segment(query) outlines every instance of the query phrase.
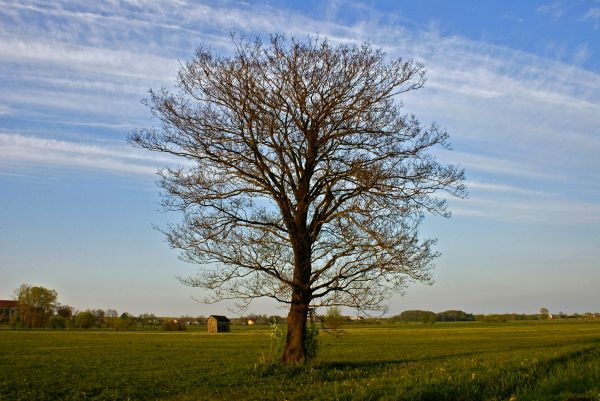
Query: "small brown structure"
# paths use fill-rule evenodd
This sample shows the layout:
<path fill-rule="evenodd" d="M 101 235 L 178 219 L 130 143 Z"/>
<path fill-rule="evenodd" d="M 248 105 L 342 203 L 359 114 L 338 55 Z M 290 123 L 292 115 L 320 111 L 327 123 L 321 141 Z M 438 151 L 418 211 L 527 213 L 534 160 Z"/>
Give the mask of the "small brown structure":
<path fill-rule="evenodd" d="M 208 333 L 230 332 L 230 321 L 227 317 L 219 315 L 212 315 L 207 319 Z"/>

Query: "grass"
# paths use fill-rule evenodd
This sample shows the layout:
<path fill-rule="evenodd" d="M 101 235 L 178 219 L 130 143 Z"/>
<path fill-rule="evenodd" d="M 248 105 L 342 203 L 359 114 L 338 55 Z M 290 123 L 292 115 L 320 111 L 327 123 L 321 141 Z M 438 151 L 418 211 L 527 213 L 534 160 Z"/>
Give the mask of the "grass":
<path fill-rule="evenodd" d="M 271 347 L 268 329 L 233 327 L 233 333 L 212 335 L 203 332 L 109 331 L 24 331 L 0 330 L 0 400 L 247 400 L 559 400 L 575 399 L 600 400 L 600 322 L 568 321 L 564 322 L 519 322 L 500 324 L 483 323 L 349 327 L 338 337 L 321 333 L 319 356 L 306 368 L 287 368 L 262 362 Z"/>

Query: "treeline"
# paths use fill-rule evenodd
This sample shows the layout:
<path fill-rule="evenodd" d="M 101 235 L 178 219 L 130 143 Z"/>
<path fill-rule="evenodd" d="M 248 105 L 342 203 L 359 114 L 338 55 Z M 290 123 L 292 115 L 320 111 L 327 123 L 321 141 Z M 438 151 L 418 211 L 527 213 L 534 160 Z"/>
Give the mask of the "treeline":
<path fill-rule="evenodd" d="M 231 319 L 231 323 L 237 325 L 266 325 L 274 323 L 278 324 L 282 324 L 286 322 L 285 318 L 277 315 L 255 314 L 251 314 Z"/>
<path fill-rule="evenodd" d="M 430 311 L 418 310 L 408 310 L 388 319 L 391 321 L 412 322 L 434 323 L 438 321 L 443 322 L 476 321 L 475 315 L 458 310 L 450 310 L 438 313 Z"/>
<path fill-rule="evenodd" d="M 68 306 L 61 306 L 57 308 L 57 314 L 50 319 L 48 327 L 56 329 L 73 328 L 90 329 L 95 328 L 99 329 L 103 328 L 121 330 L 152 328 L 156 328 L 163 324 L 163 319 L 158 318 L 152 314 L 143 314 L 135 316 L 126 312 L 119 314 L 116 310 L 110 309 L 106 310 L 96 309 L 81 311 L 76 311 L 72 308 Z"/>
<path fill-rule="evenodd" d="M 120 314 L 115 309 L 92 309 L 79 311 L 68 305 L 62 305 L 57 302 L 58 292 L 42 287 L 23 284 L 15 291 L 16 297 L 16 308 L 10 307 L 0 308 L 0 323 L 8 324 L 14 328 L 42 328 L 63 329 L 67 328 L 90 329 L 109 329 L 122 330 L 143 329 L 184 330 L 190 325 L 206 325 L 205 317 L 160 318 L 152 314 L 145 313 L 137 316 L 125 312 Z"/>
<path fill-rule="evenodd" d="M 581 314 L 578 313 L 568 314 L 561 312 L 554 315 L 549 313 L 531 314 L 519 314 L 515 313 L 505 314 L 481 314 L 475 315 L 475 320 L 483 322 L 503 322 L 514 321 L 537 320 L 552 320 L 575 319 L 584 319 L 591 320 L 600 319 L 600 313 L 594 313 L 590 312 Z"/>
<path fill-rule="evenodd" d="M 145 313 L 138 316 L 125 312 L 119 313 L 113 309 L 91 309 L 80 311 L 68 305 L 62 305 L 57 302 L 58 295 L 56 291 L 42 287 L 24 284 L 15 291 L 16 308 L 0 306 L 0 324 L 8 324 L 14 328 L 90 329 L 136 330 L 153 329 L 160 329 L 168 331 L 183 331 L 195 326 L 205 326 L 208 320 L 205 316 L 158 317 L 150 313 Z M 281 324 L 285 322 L 284 318 L 275 315 L 257 314 L 251 314 L 231 319 L 233 325 L 265 325 L 273 323 Z"/>
<path fill-rule="evenodd" d="M 418 310 L 410 310 L 404 311 L 398 315 L 392 316 L 389 320 L 395 322 L 421 322 L 425 323 L 446 322 L 465 322 L 474 321 L 491 323 L 496 322 L 544 320 L 569 319 L 600 319 L 600 314 L 596 313 L 572 314 L 567 314 L 560 312 L 554 315 L 548 312 L 546 308 L 542 308 L 539 314 L 519 314 L 515 313 L 499 314 L 472 314 L 457 310 L 450 310 L 438 313 L 430 311 Z"/>
<path fill-rule="evenodd" d="M 160 317 L 147 313 L 135 316 L 126 312 L 120 314 L 114 309 L 94 309 L 79 311 L 70 306 L 58 304 L 56 291 L 23 284 L 16 292 L 16 309 L 0 305 L 0 323 L 10 325 L 14 328 L 95 329 L 130 330 L 143 329 L 160 329 L 170 331 L 183 331 L 190 327 L 206 325 L 207 317 L 203 316 L 194 317 L 184 316 L 176 318 L 170 317 Z M 429 325 L 438 322 L 503 322 L 525 320 L 572 319 L 600 319 L 600 313 L 573 314 L 569 315 L 562 312 L 555 314 L 550 313 L 547 308 L 541 308 L 539 314 L 473 314 L 458 310 L 449 310 L 437 313 L 423 310 L 407 310 L 389 318 L 375 317 L 353 317 L 342 315 L 342 311 L 338 306 L 327 309 L 325 316 L 314 316 L 326 329 L 335 329 L 342 325 L 355 324 L 379 324 L 403 322 L 421 322 Z M 284 324 L 286 319 L 278 315 L 251 314 L 230 319 L 232 325 L 253 325 Z"/>

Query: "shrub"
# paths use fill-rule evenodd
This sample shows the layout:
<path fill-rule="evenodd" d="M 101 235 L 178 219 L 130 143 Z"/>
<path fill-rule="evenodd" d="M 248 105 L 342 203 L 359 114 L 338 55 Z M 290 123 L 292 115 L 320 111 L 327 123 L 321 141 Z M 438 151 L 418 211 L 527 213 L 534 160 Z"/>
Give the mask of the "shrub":
<path fill-rule="evenodd" d="M 187 330 L 187 326 L 181 322 L 177 322 L 176 320 L 170 319 L 165 319 L 163 322 L 161 327 L 163 331 L 183 331 Z"/>
<path fill-rule="evenodd" d="M 96 321 L 96 318 L 93 313 L 89 311 L 84 311 L 86 312 L 81 312 L 76 315 L 75 320 L 75 326 L 79 328 L 87 329 L 91 328 L 95 325 Z"/>
<path fill-rule="evenodd" d="M 319 331 L 314 321 L 311 321 L 306 327 L 305 337 L 306 355 L 307 360 L 311 360 L 316 356 L 318 349 L 318 337 Z"/>
<path fill-rule="evenodd" d="M 65 317 L 61 316 L 54 316 L 50 319 L 49 326 L 50 328 L 55 329 L 65 329 L 67 320 Z"/>
<path fill-rule="evenodd" d="M 324 318 L 325 327 L 330 330 L 338 330 L 341 325 L 344 319 L 341 313 L 341 307 L 330 307 L 327 312 Z"/>

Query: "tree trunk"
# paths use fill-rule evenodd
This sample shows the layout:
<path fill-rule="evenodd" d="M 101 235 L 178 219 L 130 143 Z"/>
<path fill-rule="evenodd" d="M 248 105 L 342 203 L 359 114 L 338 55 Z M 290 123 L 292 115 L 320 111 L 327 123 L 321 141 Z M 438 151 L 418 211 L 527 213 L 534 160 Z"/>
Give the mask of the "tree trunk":
<path fill-rule="evenodd" d="M 306 346 L 305 342 L 307 318 L 309 307 L 309 301 L 300 291 L 295 290 L 292 296 L 292 302 L 287 320 L 287 331 L 286 342 L 282 359 L 282 362 L 288 364 L 296 364 L 303 363 L 306 359 Z"/>
<path fill-rule="evenodd" d="M 312 297 L 310 289 L 311 263 L 311 240 L 306 229 L 306 207 L 301 203 L 296 207 L 303 212 L 295 214 L 295 223 L 290 225 L 295 227 L 295 235 L 291 236 L 293 238 L 294 260 L 294 272 L 293 276 L 294 286 L 292 290 L 292 295 L 291 304 L 287 320 L 287 331 L 286 342 L 282 359 L 282 362 L 288 364 L 299 364 L 305 362 L 307 358 L 306 349 L 306 326 L 309 307 Z M 306 185 L 303 185 L 303 192 L 306 193 Z"/>

